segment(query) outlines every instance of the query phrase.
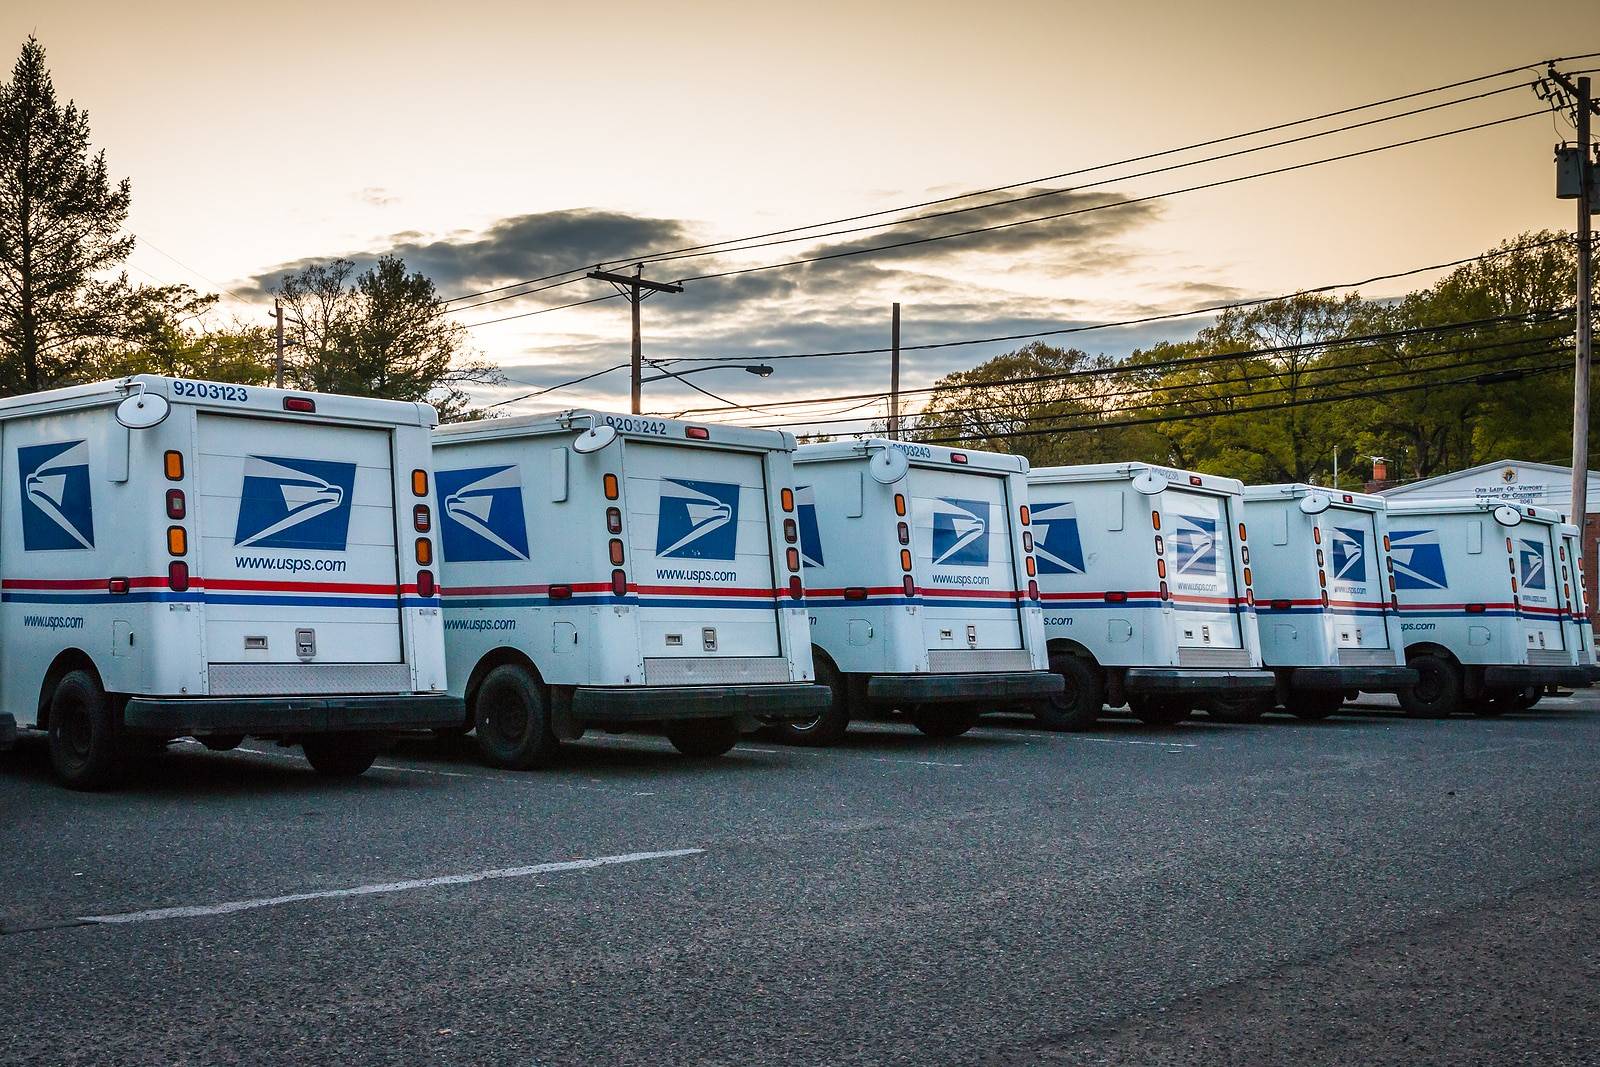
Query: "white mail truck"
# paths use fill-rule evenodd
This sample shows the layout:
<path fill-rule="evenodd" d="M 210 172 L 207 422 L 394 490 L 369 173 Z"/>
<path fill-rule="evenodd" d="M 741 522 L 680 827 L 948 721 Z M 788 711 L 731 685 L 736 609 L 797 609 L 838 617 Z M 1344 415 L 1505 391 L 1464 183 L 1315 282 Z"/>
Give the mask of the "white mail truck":
<path fill-rule="evenodd" d="M 1177 723 L 1214 695 L 1270 694 L 1276 679 L 1262 665 L 1242 498 L 1243 485 L 1238 480 L 1137 462 L 1039 468 L 1031 472 L 1032 542 L 1038 566 L 1051 668 L 1065 680 L 1064 693 L 1040 713 L 1041 723 L 1057 728 L 1083 728 L 1101 717 L 1105 706 L 1128 706 L 1134 716 L 1154 726 Z"/>
<path fill-rule="evenodd" d="M 795 458 L 802 559 L 806 570 L 806 597 L 817 676 L 833 697 L 822 713 L 778 727 L 783 739 L 800 744 L 830 744 L 842 737 L 851 719 L 873 708 L 902 711 L 925 734 L 942 737 L 966 732 L 982 712 L 1032 705 L 1059 691 L 1060 681 L 1048 672 L 1030 541 L 1025 458 L 880 438 L 802 445 Z"/>
<path fill-rule="evenodd" d="M 474 729 L 483 759 L 499 767 L 528 768 L 548 763 L 561 741 L 579 739 L 587 728 L 658 731 L 687 756 L 719 756 L 764 721 L 814 713 L 828 695 L 814 684 L 804 603 L 792 461 L 794 438 L 787 433 L 587 410 L 566 411 L 443 426 L 434 437 L 445 592 L 445 636 L 452 690 L 466 699 L 465 728 Z"/>
<path fill-rule="evenodd" d="M 381 731 L 436 728 L 459 719 L 460 700 L 448 696 L 431 521 L 430 406 L 140 375 L 121 380 L 0 400 L 0 703 L 23 726 L 47 731 L 52 765 L 66 785 L 88 788 L 112 783 L 128 757 L 189 734 L 215 749 L 232 748 L 247 734 L 301 744 L 314 769 L 332 775 L 358 774 L 373 762 Z"/>
<path fill-rule="evenodd" d="M 1250 552 L 1263 664 L 1277 676 L 1276 693 L 1212 699 L 1209 714 L 1230 721 L 1253 721 L 1276 704 L 1300 718 L 1319 719 L 1335 713 L 1346 698 L 1359 692 L 1396 692 L 1416 681 L 1416 672 L 1406 666 L 1389 547 L 1387 505 L 1385 498 L 1294 483 L 1245 487 L 1244 514 L 1251 537 Z"/>
<path fill-rule="evenodd" d="M 1413 717 L 1443 717 L 1465 709 L 1481 715 L 1494 715 L 1528 706 L 1527 693 L 1549 685 L 1586 685 L 1590 672 L 1576 658 L 1565 616 L 1560 565 L 1562 516 L 1549 510 L 1491 498 L 1390 502 L 1390 536 L 1407 664 L 1419 672 L 1418 682 L 1398 694 L 1404 711 Z"/>

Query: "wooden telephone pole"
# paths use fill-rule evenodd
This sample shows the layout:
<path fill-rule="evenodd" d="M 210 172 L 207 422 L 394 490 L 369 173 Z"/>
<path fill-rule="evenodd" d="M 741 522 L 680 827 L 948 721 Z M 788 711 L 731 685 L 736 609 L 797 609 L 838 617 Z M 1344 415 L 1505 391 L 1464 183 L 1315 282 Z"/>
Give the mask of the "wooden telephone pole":
<path fill-rule="evenodd" d="M 642 279 L 642 264 L 636 264 L 634 275 L 626 275 L 597 270 L 588 273 L 587 278 L 609 282 L 630 302 L 632 326 L 631 357 L 631 414 L 641 414 L 642 366 L 641 314 L 640 307 L 642 301 L 657 292 L 682 293 L 683 287 L 678 285 Z"/>

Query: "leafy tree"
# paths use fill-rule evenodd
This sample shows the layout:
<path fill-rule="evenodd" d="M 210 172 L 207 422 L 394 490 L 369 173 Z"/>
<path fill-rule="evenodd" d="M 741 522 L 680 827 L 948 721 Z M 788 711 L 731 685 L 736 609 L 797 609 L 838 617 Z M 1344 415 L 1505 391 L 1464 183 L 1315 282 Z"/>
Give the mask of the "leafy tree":
<path fill-rule="evenodd" d="M 90 155 L 88 116 L 73 103 L 59 104 L 41 45 L 30 35 L 7 83 L 0 85 L 0 394 L 37 390 L 73 381 L 92 357 L 85 344 L 126 338 L 138 332 L 140 316 L 150 307 L 182 308 L 193 303 L 196 294 L 186 287 L 135 287 L 124 274 L 106 278 L 133 251 L 134 237 L 120 233 L 131 201 L 128 179 L 112 184 L 103 152 Z"/>
<path fill-rule="evenodd" d="M 296 335 L 287 371 L 299 388 L 433 403 L 444 422 L 469 415 L 465 383 L 496 383 L 503 379 L 491 364 L 470 356 L 463 327 L 448 318 L 432 281 L 420 272 L 407 273 L 401 258 L 387 254 L 368 270 L 356 276 L 354 263 L 343 259 L 308 266 L 283 278 L 280 294 Z"/>
<path fill-rule="evenodd" d="M 197 315 L 182 319 L 164 309 L 153 309 L 145 315 L 140 335 L 133 340 L 90 347 L 84 375 L 100 380 L 144 373 L 253 385 L 270 385 L 274 375 L 274 342 L 267 328 L 235 321 L 223 327 L 205 327 Z"/>

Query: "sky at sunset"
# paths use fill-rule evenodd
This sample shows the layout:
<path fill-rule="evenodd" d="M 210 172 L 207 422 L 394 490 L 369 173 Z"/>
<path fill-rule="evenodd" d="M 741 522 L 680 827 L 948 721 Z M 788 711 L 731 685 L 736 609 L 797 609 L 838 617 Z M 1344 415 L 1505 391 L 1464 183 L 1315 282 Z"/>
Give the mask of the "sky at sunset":
<path fill-rule="evenodd" d="M 0 38 L 13 56 L 30 31 L 45 45 L 59 94 L 84 105 L 113 174 L 133 179 L 134 277 L 229 292 L 216 315 L 262 321 L 274 279 L 298 264 L 343 254 L 362 263 L 393 249 L 452 296 L 607 260 L 794 227 L 993 186 L 1030 183 L 992 199 L 1077 185 L 1074 192 L 902 226 L 652 265 L 646 275 L 671 280 L 1094 206 L 1529 112 L 1541 105 L 1526 88 L 1345 134 L 1159 175 L 1130 175 L 1203 152 L 1036 185 L 1032 180 L 1600 47 L 1600 6 L 1566 3 L 1263 3 L 734 4 L 280 3 L 264 9 L 213 3 L 22 3 L 0 9 Z M 887 344 L 890 302 L 903 303 L 905 345 L 1130 317 L 1356 279 L 1471 255 L 1528 229 L 1572 227 L 1572 204 L 1554 199 L 1551 148 L 1564 131 L 1549 115 L 1299 172 L 896 251 L 698 282 L 644 305 L 647 356 L 750 356 Z M 497 401 L 627 360 L 627 305 L 612 300 L 472 328 L 472 343 L 510 379 L 476 398 Z M 885 355 L 789 361 L 765 381 L 727 369 L 692 379 L 742 403 L 886 389 Z M 915 388 L 1011 346 L 983 345 L 908 353 L 903 382 Z M 470 324 L 608 293 L 603 283 L 581 280 L 532 296 L 459 313 Z M 617 373 L 515 407 L 627 404 L 627 375 Z M 1074 344 L 1114 354 L 1197 327 L 1193 321 L 1083 334 Z M 713 402 L 677 383 L 649 386 L 645 409 L 668 414 Z M 1424 106 L 1518 83 L 1512 75 L 1388 109 Z M 1426 275 L 1364 290 L 1383 296 L 1432 280 Z M 1288 136 L 1376 115 L 1375 111 L 1275 135 Z"/>

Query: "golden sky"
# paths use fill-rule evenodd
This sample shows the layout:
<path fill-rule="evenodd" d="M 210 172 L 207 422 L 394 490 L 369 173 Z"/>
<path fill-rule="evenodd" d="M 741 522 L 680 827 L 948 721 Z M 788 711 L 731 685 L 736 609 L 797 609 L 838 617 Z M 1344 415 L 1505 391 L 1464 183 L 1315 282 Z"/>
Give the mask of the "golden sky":
<path fill-rule="evenodd" d="M 681 245 L 743 235 L 1049 175 L 1563 55 L 1600 50 L 1600 6 L 1556 2 L 1356 3 L 830 3 L 281 3 L 265 8 L 213 3 L 9 3 L 0 12 L 0 38 L 14 52 L 30 31 L 46 46 L 59 93 L 84 105 L 114 174 L 132 177 L 136 277 L 236 289 L 223 314 L 260 315 L 259 277 L 304 259 L 412 248 L 449 296 L 541 273 L 539 252 L 568 266 L 633 250 L 634 232 Z M 874 256 L 653 300 L 646 308 L 647 351 L 662 355 L 725 354 L 883 343 L 891 300 L 905 303 L 905 343 L 1199 306 L 1231 293 L 1266 295 L 1462 257 L 1527 229 L 1572 226 L 1572 204 L 1553 198 L 1553 120 L 1546 116 L 1430 144 L 1082 217 L 1065 228 L 1023 227 L 1002 243 L 945 242 L 891 258 Z M 543 385 L 626 357 L 626 307 L 614 301 L 473 330 L 475 344 L 517 380 Z M 1109 183 L 1097 195 L 1137 196 L 1533 110 L 1533 93 L 1520 90 L 1368 130 L 1185 171 Z M 695 379 L 741 400 L 880 388 L 886 373 L 875 359 L 795 362 L 765 382 L 730 372 Z M 972 347 L 908 356 L 907 385 L 918 385 L 997 351 Z M 626 379 L 615 375 L 564 395 L 567 403 L 625 404 Z M 1088 334 L 1082 346 L 1119 353 L 1171 330 Z M 800 255 L 798 244 L 716 261 L 723 267 Z M 656 411 L 690 406 L 695 394 L 655 387 Z M 586 281 L 539 297 L 561 303 L 606 291 Z M 461 316 L 469 322 L 541 306 L 513 301 Z M 710 269 L 695 259 L 654 274 L 672 278 Z M 595 222 L 613 226 L 612 245 L 587 246 Z"/>

